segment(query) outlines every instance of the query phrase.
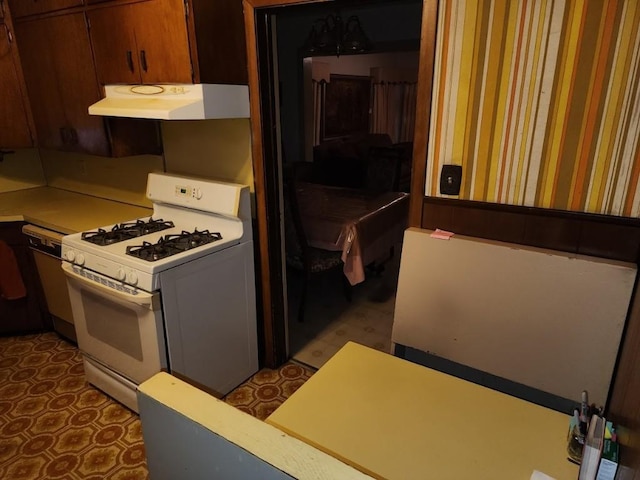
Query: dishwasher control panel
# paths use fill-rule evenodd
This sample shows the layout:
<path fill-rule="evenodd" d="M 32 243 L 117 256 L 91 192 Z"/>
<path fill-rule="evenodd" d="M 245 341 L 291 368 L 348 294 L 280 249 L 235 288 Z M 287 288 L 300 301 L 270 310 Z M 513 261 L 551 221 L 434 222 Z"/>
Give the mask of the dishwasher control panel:
<path fill-rule="evenodd" d="M 34 249 L 54 256 L 60 258 L 61 256 L 61 250 L 62 234 L 33 225 L 28 224 L 23 226 L 22 231 L 26 236 L 30 247 Z"/>

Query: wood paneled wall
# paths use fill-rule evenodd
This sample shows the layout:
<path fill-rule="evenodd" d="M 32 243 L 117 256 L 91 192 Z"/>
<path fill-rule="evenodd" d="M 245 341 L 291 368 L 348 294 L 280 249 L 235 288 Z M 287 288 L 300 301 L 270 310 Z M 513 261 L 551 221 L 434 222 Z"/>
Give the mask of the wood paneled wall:
<path fill-rule="evenodd" d="M 590 214 L 531 207 L 525 207 L 431 197 L 425 197 L 422 216 L 422 227 L 431 229 L 439 228 L 461 234 L 477 237 L 503 241 L 574 253 L 637 263 L 640 259 L 640 219 Z"/>

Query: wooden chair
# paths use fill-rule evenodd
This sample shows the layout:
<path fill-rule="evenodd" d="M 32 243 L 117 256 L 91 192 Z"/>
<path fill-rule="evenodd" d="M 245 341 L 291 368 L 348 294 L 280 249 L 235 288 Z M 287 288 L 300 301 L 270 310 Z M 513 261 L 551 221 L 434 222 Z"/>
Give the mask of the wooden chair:
<path fill-rule="evenodd" d="M 400 148 L 390 147 L 370 147 L 367 163 L 367 171 L 365 181 L 365 189 L 375 192 L 400 191 L 399 186 L 401 167 L 405 150 Z M 394 257 L 394 247 L 391 245 L 388 258 L 381 262 L 375 262 L 366 266 L 367 270 L 376 275 L 380 275 L 384 270 L 384 264 Z"/>
<path fill-rule="evenodd" d="M 303 273 L 302 289 L 298 313 L 298 321 L 302 322 L 304 318 L 304 311 L 309 282 L 312 275 L 336 269 L 343 269 L 343 263 L 341 257 L 342 251 L 331 251 L 312 247 L 308 245 L 298 204 L 294 177 L 289 173 L 284 176 L 284 197 L 285 257 L 288 266 Z M 346 277 L 341 274 L 344 293 L 347 300 L 351 301 L 351 287 Z"/>
<path fill-rule="evenodd" d="M 400 167 L 402 159 L 402 150 L 391 147 L 370 147 L 369 154 L 367 160 L 367 168 L 364 188 L 368 190 L 381 192 L 388 191 L 398 191 L 399 178 L 400 174 Z"/>
<path fill-rule="evenodd" d="M 412 170 L 413 146 L 413 142 L 403 142 L 394 144 L 393 148 L 400 150 L 401 154 L 398 183 L 398 190 L 409 193 L 410 189 Z"/>

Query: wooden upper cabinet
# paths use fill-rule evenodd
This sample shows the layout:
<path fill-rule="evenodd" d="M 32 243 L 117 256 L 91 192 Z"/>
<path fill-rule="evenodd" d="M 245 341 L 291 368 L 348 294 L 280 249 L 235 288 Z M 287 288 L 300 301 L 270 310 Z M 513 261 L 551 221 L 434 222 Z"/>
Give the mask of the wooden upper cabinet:
<path fill-rule="evenodd" d="M 126 83 L 203 83 L 248 84 L 242 0 L 148 0 L 135 3 L 97 0 L 87 0 L 87 11 L 99 82 L 103 84 Z"/>
<path fill-rule="evenodd" d="M 103 96 L 102 84 L 210 83 L 247 84 L 247 77 L 242 0 L 8 0 L 10 9 L 3 12 L 5 17 L 15 7 L 19 19 L 15 24 L 15 36 L 21 55 L 17 57 L 22 68 L 10 68 L 9 59 L 0 58 L 0 110 L 3 121 L 13 129 L 23 128 L 10 134 L 16 143 L 33 142 L 32 137 L 37 136 L 37 146 L 59 150 L 118 156 L 162 152 L 157 122 L 131 119 L 114 119 L 88 115 L 88 107 Z M 29 113 L 28 102 L 32 111 L 31 136 L 20 122 L 25 109 Z M 26 84 L 28 99 L 22 107 L 15 87 L 17 74 L 18 84 Z M 4 31 L 0 30 L 0 55 L 12 46 L 8 35 L 2 38 Z M 17 102 L 8 107 L 1 103 L 4 95 Z M 11 131 L 0 123 L 5 132 Z"/>
<path fill-rule="evenodd" d="M 129 83 L 140 83 L 140 74 L 137 51 L 130 5 L 121 5 L 87 12 L 90 35 L 92 43 L 98 80 L 100 84 Z M 116 30 L 118 35 L 113 35 Z"/>
<path fill-rule="evenodd" d="M 84 5 L 84 0 L 8 0 L 10 4 L 12 15 L 15 18 L 32 15 L 36 15 L 55 11 L 73 7 L 78 7 Z"/>
<path fill-rule="evenodd" d="M 16 45 L 13 37 L 12 28 L 9 17 L 0 18 L 0 113 L 0 148 L 17 148 L 32 147 L 34 143 L 34 131 L 28 99 L 24 87 L 24 82 Z"/>
<path fill-rule="evenodd" d="M 192 68 L 183 0 L 154 0 L 144 2 L 112 6 L 93 10 L 87 12 L 98 77 L 100 84 L 133 83 L 153 84 L 158 83 L 189 83 L 193 81 Z"/>
<path fill-rule="evenodd" d="M 0 148 L 17 148 L 33 146 L 33 140 L 29 122 L 29 113 L 27 100 L 23 92 L 18 70 L 19 66 L 15 64 L 10 50 L 15 47 L 7 37 L 4 23 L 0 25 L 0 86 L 0 111 Z"/>
<path fill-rule="evenodd" d="M 192 58 L 196 82 L 209 83 L 236 84 L 248 84 L 248 78 L 245 33 L 242 0 L 185 0 L 188 5 L 189 16 L 187 20 L 189 27 Z"/>
<path fill-rule="evenodd" d="M 103 118 L 88 115 L 88 107 L 101 98 L 94 67 L 91 48 L 85 21 L 84 13 L 74 13 L 20 22 L 15 25 L 17 42 L 22 53 L 21 60 L 40 147 L 105 155 L 110 153 L 109 144 Z"/>
<path fill-rule="evenodd" d="M 193 77 L 184 5 L 183 0 L 157 0 L 153 2 L 138 3 L 133 5 L 135 16 L 145 20 L 136 25 L 136 43 L 139 51 L 143 83 L 159 83 L 163 82 L 188 83 L 193 82 Z"/>

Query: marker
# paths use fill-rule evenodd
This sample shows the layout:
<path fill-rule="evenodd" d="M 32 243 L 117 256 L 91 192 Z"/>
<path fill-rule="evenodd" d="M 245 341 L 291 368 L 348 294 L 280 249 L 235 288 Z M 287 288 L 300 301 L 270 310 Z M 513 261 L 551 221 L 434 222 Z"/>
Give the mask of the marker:
<path fill-rule="evenodd" d="M 571 424 L 572 427 L 579 427 L 580 423 L 579 412 L 577 408 L 575 408 L 573 412 L 573 416 Z"/>
<path fill-rule="evenodd" d="M 589 411 L 588 396 L 588 392 L 585 390 L 583 390 L 581 396 L 581 401 L 580 420 L 584 422 L 588 422 L 589 420 Z"/>

